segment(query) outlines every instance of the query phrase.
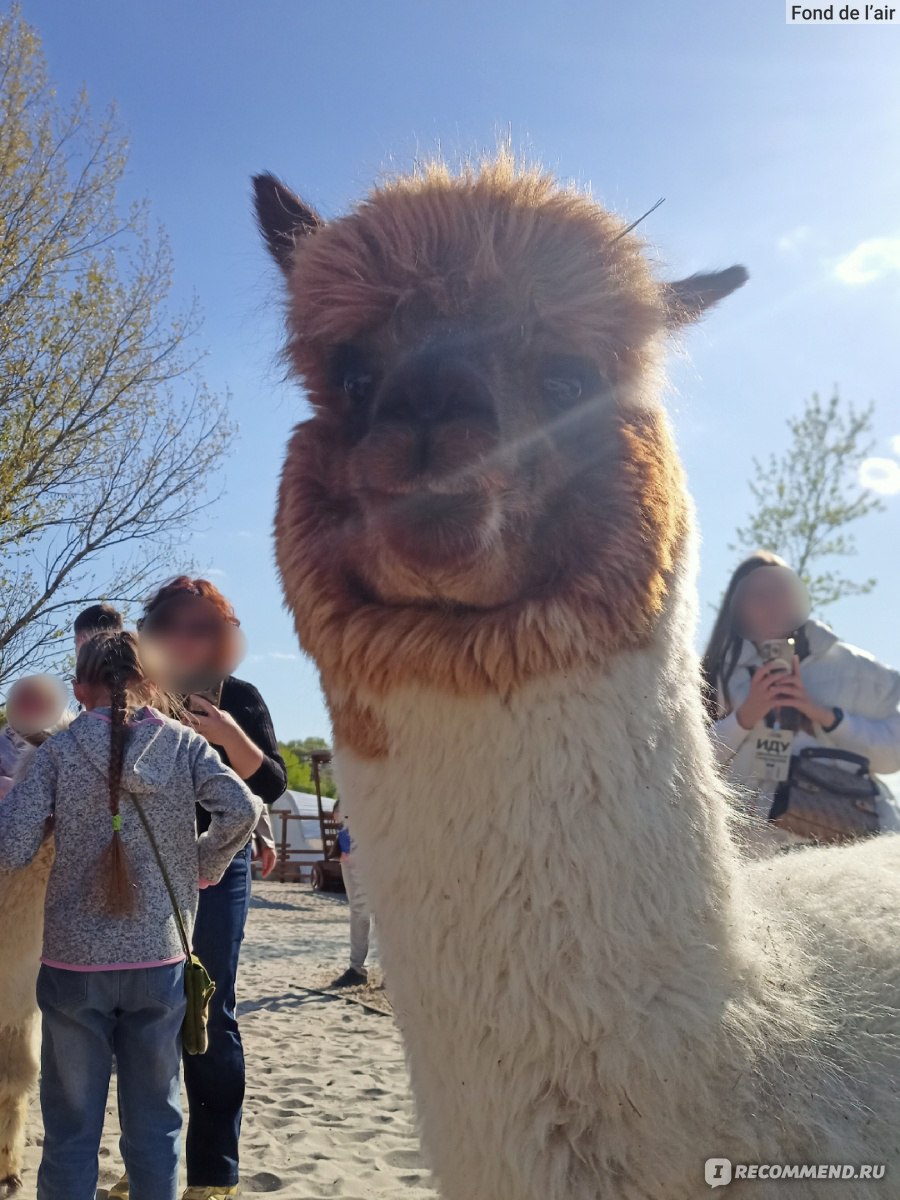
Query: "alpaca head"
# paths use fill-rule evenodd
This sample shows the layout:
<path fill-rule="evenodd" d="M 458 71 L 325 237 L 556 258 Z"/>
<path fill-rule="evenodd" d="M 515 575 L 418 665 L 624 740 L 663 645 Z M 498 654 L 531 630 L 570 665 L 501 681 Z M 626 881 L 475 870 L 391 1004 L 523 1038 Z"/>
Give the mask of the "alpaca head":
<path fill-rule="evenodd" d="M 639 240 L 595 202 L 503 157 L 455 176 L 439 165 L 380 187 L 346 216 L 327 223 L 270 175 L 255 179 L 257 213 L 264 236 L 287 278 L 291 362 L 306 386 L 315 416 L 297 432 L 286 466 L 277 527 L 279 562 L 301 637 L 327 674 L 342 663 L 375 690 L 420 661 L 419 670 L 454 687 L 511 686 L 518 680 L 639 641 L 658 613 L 685 522 L 678 468 L 657 403 L 661 346 L 668 330 L 688 322 L 745 281 L 742 267 L 666 285 L 655 281 Z M 375 636 L 393 656 L 367 645 Z"/>

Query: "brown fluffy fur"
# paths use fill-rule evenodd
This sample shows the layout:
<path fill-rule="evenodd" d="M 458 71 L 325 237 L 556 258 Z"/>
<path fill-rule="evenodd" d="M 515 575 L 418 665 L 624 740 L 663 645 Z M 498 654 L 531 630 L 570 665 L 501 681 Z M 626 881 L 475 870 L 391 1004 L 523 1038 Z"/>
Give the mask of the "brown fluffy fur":
<path fill-rule="evenodd" d="M 386 751 L 383 729 L 357 693 L 378 696 L 399 683 L 421 681 L 459 692 L 493 690 L 508 694 L 529 680 L 641 644 L 658 617 L 686 523 L 682 478 L 665 418 L 654 406 L 664 334 L 743 281 L 742 269 L 667 286 L 652 278 L 641 241 L 592 201 L 506 155 L 455 176 L 440 164 L 380 186 L 347 216 L 325 225 L 299 200 L 269 177 L 258 179 L 257 206 L 264 232 L 289 280 L 289 352 L 317 415 L 294 433 L 283 473 L 276 526 L 277 561 L 301 642 L 320 667 L 338 741 L 376 758 Z M 463 339 L 466 366 L 495 396 L 499 420 L 449 420 L 432 436 L 427 484 L 409 465 L 415 455 L 416 428 L 371 430 L 361 438 L 352 402 L 333 379 L 335 351 L 350 343 L 387 376 L 435 338 Z M 554 428 L 535 393 L 536 363 L 551 353 L 581 356 L 598 367 L 604 394 Z M 389 535 L 402 503 L 426 486 L 429 496 L 463 494 L 453 512 L 405 555 Z M 270 227 L 271 211 L 293 214 L 295 234 Z M 503 528 L 485 533 L 491 512 Z"/>
<path fill-rule="evenodd" d="M 644 366 L 640 350 L 662 325 L 661 286 L 651 277 L 639 238 L 622 234 L 625 224 L 576 191 L 561 189 L 552 177 L 536 169 L 522 169 L 506 154 L 455 177 L 441 164 L 434 164 L 413 175 L 399 178 L 372 192 L 349 216 L 330 223 L 298 246 L 290 276 L 292 349 L 296 368 L 308 383 L 314 404 L 324 400 L 329 385 L 322 371 L 321 349 L 364 331 L 415 322 L 418 316 L 474 319 L 491 332 L 512 330 L 527 339 L 565 339 L 575 350 L 606 355 L 623 370 Z"/>
<path fill-rule="evenodd" d="M 375 715 L 345 694 L 348 689 L 383 695 L 396 682 L 425 682 L 460 692 L 497 691 L 508 693 L 535 677 L 598 661 L 616 650 L 642 643 L 665 599 L 667 578 L 685 530 L 685 511 L 681 479 L 666 426 L 660 415 L 642 411 L 619 415 L 614 424 L 622 466 L 612 480 L 602 479 L 603 506 L 594 508 L 589 489 L 558 514 L 553 545 L 562 555 L 554 576 L 566 580 L 563 588 L 548 595 L 525 596 L 514 604 L 487 611 L 415 606 L 389 606 L 361 598 L 347 569 L 354 556 L 354 526 L 342 480 L 341 463 L 329 455 L 330 429 L 318 421 L 301 425 L 292 439 L 283 475 L 276 526 L 278 563 L 303 647 L 317 660 L 331 709 L 336 739 L 368 757 L 384 753 L 385 743 Z M 586 561 L 566 561 L 573 548 L 581 550 L 587 540 L 594 550 Z M 567 535 L 567 525 L 579 532 L 574 542 Z"/>

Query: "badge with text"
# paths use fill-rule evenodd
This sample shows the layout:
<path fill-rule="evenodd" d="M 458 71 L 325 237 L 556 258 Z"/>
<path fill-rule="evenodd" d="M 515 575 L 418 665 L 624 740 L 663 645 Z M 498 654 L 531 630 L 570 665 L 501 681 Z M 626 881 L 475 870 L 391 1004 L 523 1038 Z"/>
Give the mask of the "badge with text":
<path fill-rule="evenodd" d="M 766 729 L 755 735 L 754 776 L 759 780 L 775 783 L 782 782 L 788 778 L 794 732 L 789 730 Z"/>

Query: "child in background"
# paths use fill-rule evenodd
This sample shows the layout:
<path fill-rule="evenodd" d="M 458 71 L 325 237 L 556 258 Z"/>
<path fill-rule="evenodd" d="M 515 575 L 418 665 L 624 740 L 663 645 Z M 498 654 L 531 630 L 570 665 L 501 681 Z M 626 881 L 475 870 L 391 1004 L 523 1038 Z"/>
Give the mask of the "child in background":
<path fill-rule="evenodd" d="M 6 724 L 0 733 L 0 800 L 4 797 L 12 787 L 21 761 L 30 748 L 41 744 L 62 719 L 66 706 L 65 690 L 59 681 L 47 675 L 34 675 L 21 678 L 10 688 L 6 703 Z"/>
<path fill-rule="evenodd" d="M 74 690 L 85 712 L 36 751 L 25 776 L 0 804 L 0 869 L 18 869 L 33 860 L 51 825 L 57 850 L 46 899 L 43 956 L 37 991 L 43 1018 L 41 1102 L 45 1131 L 37 1200 L 94 1200 L 98 1178 L 98 1154 L 114 1053 L 117 1061 L 122 1144 L 133 1200 L 175 1200 L 182 1121 L 179 1094 L 181 1053 L 180 1030 L 184 1012 L 183 953 L 169 896 L 129 793 L 139 797 L 167 867 L 186 926 L 193 925 L 200 880 L 216 883 L 248 838 L 262 806 L 198 733 L 141 705 L 149 691 L 133 634 L 120 632 L 93 637 L 79 651 Z M 196 838 L 195 801 L 211 814 L 210 828 Z"/>
<path fill-rule="evenodd" d="M 106 603 L 96 603 L 80 612 L 73 623 L 73 630 L 76 658 L 84 643 L 100 633 L 115 633 L 123 631 L 124 623 L 121 613 L 111 605 Z"/>
<path fill-rule="evenodd" d="M 341 818 L 342 824 L 338 834 L 338 845 L 340 853 L 341 870 L 350 908 L 350 964 L 346 971 L 331 983 L 331 987 L 338 988 L 359 986 L 368 983 L 368 971 L 365 964 L 368 957 L 371 927 L 371 914 L 366 891 L 360 875 L 356 855 L 356 849 L 350 833 L 349 816 L 336 805 L 334 815 Z"/>

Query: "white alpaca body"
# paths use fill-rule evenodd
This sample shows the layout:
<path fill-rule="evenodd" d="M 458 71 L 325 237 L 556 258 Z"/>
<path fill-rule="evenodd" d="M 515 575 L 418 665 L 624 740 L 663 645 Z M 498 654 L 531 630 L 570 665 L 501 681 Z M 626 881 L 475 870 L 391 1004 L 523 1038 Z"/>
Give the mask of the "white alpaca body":
<path fill-rule="evenodd" d="M 748 868 L 738 866 L 725 825 L 726 802 L 711 760 L 690 646 L 690 613 L 675 599 L 648 649 L 616 656 L 607 669 L 539 680 L 513 695 L 465 698 L 409 687 L 372 701 L 387 731 L 388 758 L 368 762 L 347 749 L 337 754 L 338 784 L 352 806 L 355 834 L 378 922 L 386 976 L 405 1038 L 424 1139 L 447 1200 L 681 1200 L 710 1194 L 702 1174 L 705 1158 L 722 1155 L 738 1162 L 888 1162 L 884 1181 L 827 1183 L 836 1198 L 896 1197 L 900 1167 L 897 1032 L 898 968 L 896 913 L 900 905 L 900 837 L 845 850 L 811 851 Z M 819 1200 L 822 1182 L 738 1183 L 727 1194 Z M 792 911 L 818 927 L 813 934 L 792 920 Z"/>

